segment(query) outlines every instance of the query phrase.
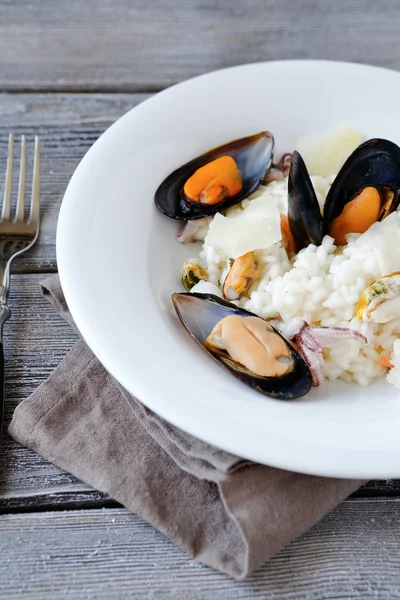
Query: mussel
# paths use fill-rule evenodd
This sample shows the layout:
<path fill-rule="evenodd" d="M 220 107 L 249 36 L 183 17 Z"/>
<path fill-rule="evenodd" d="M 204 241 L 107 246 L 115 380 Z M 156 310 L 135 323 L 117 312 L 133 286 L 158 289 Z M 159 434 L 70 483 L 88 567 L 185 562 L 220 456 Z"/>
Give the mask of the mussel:
<path fill-rule="evenodd" d="M 196 259 L 192 259 L 192 260 L 185 262 L 183 266 L 182 281 L 183 285 L 187 290 L 191 290 L 200 281 L 207 281 L 208 277 L 208 272 L 206 268 Z"/>
<path fill-rule="evenodd" d="M 225 299 L 230 300 L 238 300 L 249 292 L 249 290 L 253 283 L 258 280 L 261 271 L 259 262 L 254 252 L 249 252 L 232 261 L 232 264 L 223 284 L 223 294 Z"/>
<path fill-rule="evenodd" d="M 312 384 L 311 372 L 305 362 L 292 345 L 288 342 L 266 321 L 249 312 L 213 295 L 193 293 L 175 293 L 172 297 L 173 304 L 179 318 L 187 330 L 208 354 L 238 379 L 263 394 L 284 400 L 289 400 L 301 397 L 310 391 Z"/>
<path fill-rule="evenodd" d="M 346 236 L 350 233 L 363 233 L 375 222 L 383 219 L 398 207 L 400 200 L 399 194 L 400 186 L 400 147 L 386 139 L 371 139 L 358 147 L 346 161 L 336 177 L 328 193 L 324 206 L 323 217 L 306 167 L 302 158 L 298 152 L 293 152 L 288 184 L 288 214 L 290 228 L 298 250 L 310 244 L 320 245 L 324 235 L 328 234 L 334 238 L 337 245 L 346 245 Z"/>
<path fill-rule="evenodd" d="M 290 229 L 295 242 L 297 252 L 310 244 L 321 245 L 323 237 L 323 227 L 321 211 L 312 183 L 305 164 L 300 154 L 295 150 L 292 155 L 288 179 L 288 219 Z"/>
<path fill-rule="evenodd" d="M 378 323 L 386 323 L 399 317 L 400 313 L 400 272 L 394 272 L 376 280 L 365 289 L 361 295 L 357 307 L 357 318 L 364 321 L 370 321 Z"/>
<path fill-rule="evenodd" d="M 230 207 L 244 199 L 256 190 L 262 182 L 272 162 L 274 146 L 274 140 L 272 134 L 266 131 L 233 141 L 211 150 L 188 162 L 170 174 L 161 184 L 155 193 L 155 202 L 158 209 L 169 217 L 182 220 L 191 220 L 203 218 Z"/>
<path fill-rule="evenodd" d="M 393 142 L 383 139 L 371 139 L 359 146 L 346 161 L 333 182 L 325 202 L 323 220 L 324 233 L 333 236 L 338 245 L 343 245 L 346 241 L 345 237 L 347 233 L 363 233 L 376 221 L 381 221 L 398 207 L 399 203 L 400 177 L 400 148 Z"/>

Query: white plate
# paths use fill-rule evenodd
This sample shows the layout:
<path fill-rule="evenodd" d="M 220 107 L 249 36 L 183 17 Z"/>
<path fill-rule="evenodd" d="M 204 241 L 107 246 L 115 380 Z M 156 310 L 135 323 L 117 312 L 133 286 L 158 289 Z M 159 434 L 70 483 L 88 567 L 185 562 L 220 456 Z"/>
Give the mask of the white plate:
<path fill-rule="evenodd" d="M 344 123 L 364 133 L 367 137 L 380 136 L 400 143 L 399 99 L 400 95 L 400 74 L 370 66 L 320 61 L 289 61 L 247 65 L 208 74 L 167 89 L 126 114 L 102 135 L 83 159 L 70 182 L 62 204 L 57 233 L 57 256 L 62 284 L 71 312 L 83 337 L 109 372 L 130 392 L 162 417 L 200 438 L 230 452 L 269 465 L 313 474 L 343 477 L 380 478 L 400 476 L 400 393 L 384 381 L 365 388 L 348 384 L 325 384 L 300 401 L 284 402 L 264 397 L 242 385 L 206 356 L 184 330 L 176 318 L 170 300 L 171 293 L 180 289 L 180 273 L 183 260 L 196 252 L 193 248 L 180 246 L 174 239 L 180 225 L 156 211 L 153 198 L 157 186 L 170 171 L 211 147 L 268 128 L 276 137 L 277 153 L 292 150 L 296 135 L 320 131 Z"/>

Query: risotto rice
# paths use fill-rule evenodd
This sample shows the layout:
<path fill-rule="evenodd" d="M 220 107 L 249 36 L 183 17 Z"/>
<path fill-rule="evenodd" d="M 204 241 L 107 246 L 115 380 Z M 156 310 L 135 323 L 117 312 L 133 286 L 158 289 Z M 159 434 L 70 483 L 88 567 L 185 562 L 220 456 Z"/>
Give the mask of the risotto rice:
<path fill-rule="evenodd" d="M 324 349 L 323 375 L 330 380 L 339 379 L 365 386 L 375 379 L 383 377 L 388 373 L 383 359 L 391 354 L 395 340 L 400 337 L 400 317 L 383 324 L 360 321 L 356 315 L 357 302 L 366 287 L 383 275 L 382 262 L 367 233 L 362 235 L 354 234 L 349 235 L 347 245 L 340 249 L 336 247 L 332 238 L 325 235 L 321 246 L 310 245 L 289 260 L 281 241 L 264 250 L 256 252 L 261 268 L 261 277 L 253 284 L 249 296 L 242 298 L 234 303 L 264 318 L 282 319 L 286 324 L 295 318 L 300 318 L 312 325 L 345 327 L 362 333 L 368 340 L 368 345 L 362 345 L 355 339 L 345 339 L 333 347 Z M 208 271 L 208 281 L 220 290 L 229 268 L 229 258 L 220 247 L 208 244 L 206 235 L 200 256 Z M 283 214 L 287 215 L 287 178 L 260 187 L 257 192 L 239 204 L 225 211 L 227 216 L 233 216 L 247 207 L 254 198 L 265 197 Z M 321 208 L 334 177 L 312 176 L 312 180 Z M 382 236 L 389 218 L 400 231 L 399 213 L 393 213 L 388 219 L 374 225 L 375 229 L 382 228 Z M 392 373 L 388 380 L 395 383 L 400 379 Z M 191 291 L 203 291 L 195 286 Z M 213 220 L 209 218 L 208 229 Z M 204 288 L 204 281 L 199 286 Z"/>

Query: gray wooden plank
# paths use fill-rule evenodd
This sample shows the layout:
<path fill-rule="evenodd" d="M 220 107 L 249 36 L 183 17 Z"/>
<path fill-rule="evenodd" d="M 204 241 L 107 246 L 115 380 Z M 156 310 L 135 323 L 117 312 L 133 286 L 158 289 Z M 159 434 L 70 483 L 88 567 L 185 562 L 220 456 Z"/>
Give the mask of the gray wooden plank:
<path fill-rule="evenodd" d="M 0 94 L 0 192 L 4 183 L 8 132 L 13 132 L 18 136 L 25 132 L 32 146 L 34 134 L 39 134 L 42 140 L 41 183 L 41 228 L 39 240 L 33 248 L 15 261 L 13 268 L 13 272 L 42 271 L 51 271 L 56 269 L 55 235 L 57 219 L 62 198 L 70 178 L 82 157 L 110 123 L 148 96 L 140 94 L 127 95 L 123 94 L 111 95 L 69 94 L 65 95 L 45 94 Z M 17 167 L 15 173 L 15 192 L 17 188 Z M 27 168 L 31 168 L 30 161 Z"/>
<path fill-rule="evenodd" d="M 254 61 L 293 58 L 324 58 L 356 61 L 396 68 L 400 68 L 400 50 L 398 36 L 399 4 L 394 0 L 355 0 L 284 2 L 272 0 L 249 0 L 245 2 L 197 0 L 190 2 L 178 0 L 86 0 L 76 0 L 4 1 L 0 5 L 0 90 L 152 91 L 201 73 L 222 67 Z"/>
<path fill-rule="evenodd" d="M 13 275 L 12 280 L 10 303 L 13 318 L 5 326 L 6 377 L 6 424 L 10 422 L 13 410 L 19 402 L 29 395 L 43 382 L 62 359 L 77 339 L 77 335 L 71 329 L 41 296 L 39 284 L 43 277 L 40 273 L 28 275 Z M 70 508 L 117 505 L 105 495 L 92 489 L 69 474 L 62 471 L 33 452 L 15 443 L 9 436 L 5 434 L 0 450 L 0 513 L 22 510 L 41 510 L 51 507 Z M 393 496 L 400 495 L 400 481 L 372 482 L 356 493 L 360 496 Z"/>
<path fill-rule="evenodd" d="M 388 600 L 400 598 L 400 500 L 354 500 L 344 502 L 306 534 L 291 544 L 244 582 L 233 581 L 224 575 L 199 565 L 162 535 L 134 515 L 123 509 L 54 512 L 17 515 L 0 516 L 0 576 L 2 596 L 8 600 L 80 599 L 195 600 L 251 600 L 273 598 L 288 600 L 354 598 Z"/>

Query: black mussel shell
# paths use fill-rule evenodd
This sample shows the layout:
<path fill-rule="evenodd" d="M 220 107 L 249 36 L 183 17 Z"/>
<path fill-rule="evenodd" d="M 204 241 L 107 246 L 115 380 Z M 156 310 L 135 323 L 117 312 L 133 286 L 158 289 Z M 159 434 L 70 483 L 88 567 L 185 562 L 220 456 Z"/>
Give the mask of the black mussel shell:
<path fill-rule="evenodd" d="M 345 205 L 352 200 L 366 187 L 376 187 L 381 194 L 382 200 L 382 209 L 378 220 L 381 220 L 396 209 L 399 203 L 400 177 L 400 147 L 388 140 L 375 138 L 367 141 L 360 145 L 348 158 L 339 172 L 332 185 L 325 201 L 323 218 L 324 232 L 328 234 L 330 223 L 341 214 Z"/>
<path fill-rule="evenodd" d="M 244 199 L 256 190 L 262 182 L 266 173 L 272 162 L 274 146 L 274 140 L 272 134 L 268 132 L 262 132 L 251 136 L 235 140 L 211 150 L 188 162 L 170 174 L 161 184 L 155 193 L 155 202 L 158 209 L 169 217 L 181 220 L 193 220 L 212 215 L 237 203 Z M 222 202 L 211 206 L 191 202 L 185 199 L 183 189 L 185 183 L 200 167 L 222 156 L 231 156 L 235 161 L 243 178 L 243 187 L 239 194 L 226 199 Z"/>
<path fill-rule="evenodd" d="M 305 395 L 310 391 L 312 384 L 312 378 L 310 370 L 302 358 L 296 351 L 293 346 L 286 341 L 294 361 L 294 367 L 291 373 L 280 377 L 261 377 L 241 369 L 237 364 L 223 356 L 212 352 L 205 348 L 204 341 L 218 322 L 222 319 L 233 314 L 244 317 L 258 316 L 210 294 L 188 293 L 174 293 L 172 297 L 173 304 L 180 320 L 192 337 L 200 344 L 203 349 L 226 369 L 237 378 L 254 389 L 266 395 L 283 400 L 292 400 Z"/>
<path fill-rule="evenodd" d="M 295 241 L 297 252 L 312 243 L 318 246 L 322 243 L 323 235 L 323 230 L 321 210 L 308 172 L 304 161 L 298 151 L 293 151 L 288 180 L 288 218 L 290 229 Z"/>

